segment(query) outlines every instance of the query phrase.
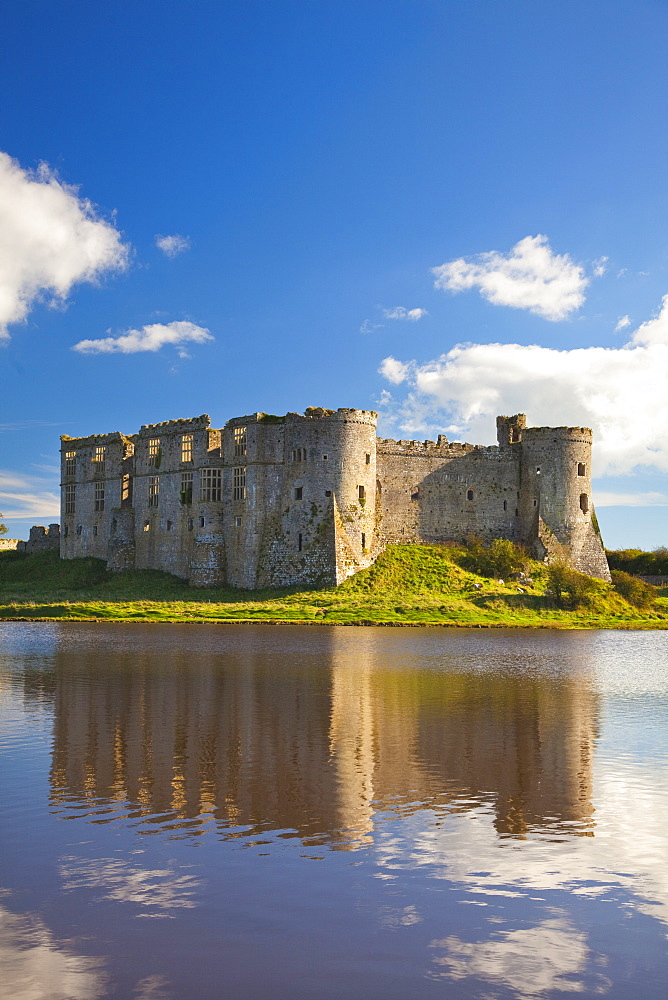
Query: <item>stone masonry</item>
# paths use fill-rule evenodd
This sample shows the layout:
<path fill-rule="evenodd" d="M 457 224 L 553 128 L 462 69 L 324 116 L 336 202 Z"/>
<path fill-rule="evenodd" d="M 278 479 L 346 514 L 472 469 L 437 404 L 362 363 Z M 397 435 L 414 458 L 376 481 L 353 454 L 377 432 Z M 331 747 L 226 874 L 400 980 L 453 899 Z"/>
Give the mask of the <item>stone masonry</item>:
<path fill-rule="evenodd" d="M 62 439 L 62 558 L 92 556 L 106 560 L 110 569 L 155 568 L 188 579 L 193 586 L 227 585 L 251 589 L 290 585 L 321 586 L 336 584 L 370 565 L 389 543 L 462 541 L 474 534 L 488 541 L 501 536 L 526 546 L 537 559 L 565 561 L 583 572 L 608 580 L 610 576 L 591 501 L 591 430 L 581 427 L 527 428 L 524 415 L 497 418 L 498 445 L 487 447 L 450 442 L 441 434 L 436 442 L 377 439 L 375 411 L 311 408 L 282 416 L 257 413 L 229 420 L 222 430 L 211 429 L 209 416 L 142 426 L 138 434 L 127 436 L 119 433 Z"/>

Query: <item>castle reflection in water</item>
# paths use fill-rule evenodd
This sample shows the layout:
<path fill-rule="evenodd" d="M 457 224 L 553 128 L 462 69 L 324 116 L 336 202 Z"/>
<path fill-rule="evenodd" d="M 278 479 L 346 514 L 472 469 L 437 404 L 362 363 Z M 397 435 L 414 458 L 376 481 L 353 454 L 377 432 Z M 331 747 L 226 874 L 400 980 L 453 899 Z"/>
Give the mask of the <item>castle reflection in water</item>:
<path fill-rule="evenodd" d="M 597 728 L 597 699 L 583 663 L 577 671 L 550 672 L 533 664 L 502 664 L 482 670 L 452 654 L 411 665 L 408 630 L 400 630 L 394 655 L 379 655 L 373 629 L 311 629 L 308 644 L 293 643 L 291 630 L 233 627 L 224 634 L 223 650 L 215 639 L 189 641 L 197 629 L 180 629 L 183 643 L 136 625 L 137 642 L 121 648 L 103 642 L 94 656 L 86 643 L 79 652 L 71 644 L 56 653 L 54 751 L 50 778 L 53 808 L 82 810 L 99 822 L 112 821 L 121 809 L 150 831 L 172 826 L 185 836 L 215 830 L 227 837 L 274 831 L 351 850 L 370 841 L 378 816 L 427 808 L 456 812 L 481 807 L 491 810 L 498 835 L 522 837 L 537 829 L 592 836 L 592 761 Z"/>

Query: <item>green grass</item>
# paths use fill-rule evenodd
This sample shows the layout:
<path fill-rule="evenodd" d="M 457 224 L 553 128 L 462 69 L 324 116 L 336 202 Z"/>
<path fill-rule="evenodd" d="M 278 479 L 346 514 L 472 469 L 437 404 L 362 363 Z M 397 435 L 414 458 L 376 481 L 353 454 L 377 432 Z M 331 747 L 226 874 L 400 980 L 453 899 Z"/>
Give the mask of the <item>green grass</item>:
<path fill-rule="evenodd" d="M 458 546 L 411 545 L 389 547 L 371 568 L 360 572 L 339 587 L 320 590 L 243 591 L 229 588 L 196 590 L 180 579 L 158 571 L 140 570 L 111 575 L 100 559 L 61 560 L 52 552 L 29 555 L 12 551 L 0 553 L 0 619 L 204 622 L 262 622 L 407 625 L 450 625 L 476 627 L 518 627 L 654 629 L 668 628 L 668 591 L 658 591 L 655 605 L 643 611 L 631 605 L 609 585 L 597 581 L 585 606 L 572 611 L 556 609 L 552 597 L 545 595 L 547 571 L 541 563 L 529 564 L 533 583 L 521 594 L 515 581 L 500 582 L 466 571 L 467 551 Z"/>

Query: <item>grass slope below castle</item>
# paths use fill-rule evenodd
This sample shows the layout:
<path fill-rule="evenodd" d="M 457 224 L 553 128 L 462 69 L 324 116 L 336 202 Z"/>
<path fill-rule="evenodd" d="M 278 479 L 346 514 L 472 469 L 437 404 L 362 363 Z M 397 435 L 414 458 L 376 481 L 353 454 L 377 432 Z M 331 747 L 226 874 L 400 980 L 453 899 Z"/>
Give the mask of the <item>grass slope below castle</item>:
<path fill-rule="evenodd" d="M 186 582 L 162 572 L 145 570 L 110 574 L 101 560 L 92 559 L 61 561 L 54 551 L 31 555 L 14 552 L 0 553 L 0 620 L 83 621 L 318 623 L 352 625 L 428 625 L 485 627 L 668 629 L 668 590 L 656 591 L 656 600 L 644 610 L 630 605 L 611 585 L 585 578 L 587 592 L 577 607 L 568 611 L 568 594 L 560 609 L 549 587 L 548 570 L 540 563 L 529 562 L 524 568 L 531 582 L 490 578 L 470 572 L 471 553 L 464 547 L 427 545 L 389 546 L 373 566 L 355 575 L 339 587 L 323 590 L 243 591 L 227 589 L 193 590 Z"/>

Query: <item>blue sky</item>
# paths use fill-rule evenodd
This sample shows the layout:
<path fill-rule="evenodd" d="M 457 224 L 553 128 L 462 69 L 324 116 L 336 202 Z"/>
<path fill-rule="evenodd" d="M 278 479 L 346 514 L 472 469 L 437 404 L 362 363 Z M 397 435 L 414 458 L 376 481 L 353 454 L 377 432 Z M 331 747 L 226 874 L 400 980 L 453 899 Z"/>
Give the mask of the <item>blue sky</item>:
<path fill-rule="evenodd" d="M 7 0 L 0 11 L 0 508 L 13 537 L 25 537 L 30 524 L 56 520 L 58 435 L 137 430 L 140 424 L 208 412 L 217 427 L 233 415 L 261 410 L 280 413 L 313 405 L 378 408 L 384 436 L 425 438 L 444 430 L 451 438 L 490 443 L 496 413 L 526 411 L 530 424 L 589 424 L 595 430 L 595 501 L 608 547 L 668 545 L 668 312 L 667 191 L 668 5 L 664 2 L 540 2 L 534 0 L 343 2 L 247 0 L 243 2 Z"/>

